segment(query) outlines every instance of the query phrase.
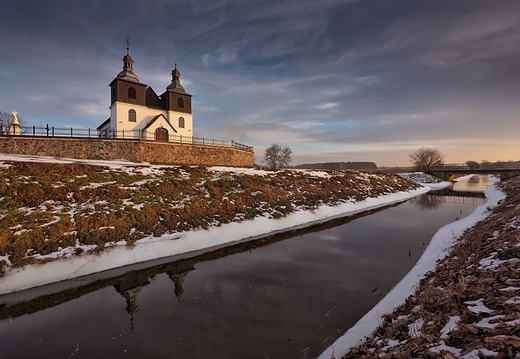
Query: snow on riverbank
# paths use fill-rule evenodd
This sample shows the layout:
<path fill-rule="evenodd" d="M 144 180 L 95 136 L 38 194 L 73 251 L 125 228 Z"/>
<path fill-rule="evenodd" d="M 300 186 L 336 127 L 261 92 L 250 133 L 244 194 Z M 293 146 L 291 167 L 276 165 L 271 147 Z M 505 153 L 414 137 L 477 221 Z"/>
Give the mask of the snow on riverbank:
<path fill-rule="evenodd" d="M 449 181 L 444 181 L 432 175 L 421 172 L 412 172 L 410 173 L 399 173 L 399 176 L 411 180 L 429 188 L 434 189 L 442 189 L 451 186 L 453 183 Z M 469 175 L 457 180 L 463 180 L 474 175 Z"/>
<path fill-rule="evenodd" d="M 404 302 L 405 299 L 413 293 L 420 280 L 426 273 L 435 269 L 436 262 L 446 256 L 450 247 L 454 244 L 456 240 L 464 231 L 489 215 L 492 208 L 496 207 L 499 202 L 505 198 L 505 194 L 494 186 L 489 186 L 485 192 L 487 202 L 479 207 L 470 215 L 460 220 L 447 225 L 438 230 L 423 254 L 415 266 L 375 307 L 362 318 L 331 346 L 320 355 L 318 359 L 323 359 L 340 358 L 347 353 L 349 349 L 362 343 L 366 337 L 371 337 L 372 333 L 379 325 L 383 320 L 383 316 Z M 492 180 L 497 181 L 496 178 L 488 176 Z"/>
<path fill-rule="evenodd" d="M 304 227 L 317 223 L 404 201 L 428 191 L 430 189 L 423 187 L 415 190 L 390 194 L 357 202 L 349 202 L 334 206 L 322 206 L 315 210 L 295 212 L 279 219 L 260 217 L 238 223 L 234 222 L 213 227 L 206 230 L 196 230 L 180 233 L 169 234 L 158 237 L 149 237 L 138 240 L 132 248 L 128 248 L 123 242 L 117 242 L 110 248 L 98 254 L 88 254 L 76 257 L 65 258 L 38 265 L 27 265 L 22 268 L 7 269 L 5 276 L 0 280 L 0 294 L 3 294 L 83 276 L 111 269 L 171 256 L 209 249 L 246 240 L 250 240 L 285 231 Z M 127 162 L 75 160 L 5 155 L 0 154 L 0 161 L 25 161 L 71 163 L 76 162 L 108 166 L 115 168 L 144 164 L 134 164 Z M 237 171 L 260 175 L 261 170 L 249 169 L 227 169 L 219 168 L 220 171 Z M 142 171 L 158 171 L 161 166 L 147 165 Z"/>

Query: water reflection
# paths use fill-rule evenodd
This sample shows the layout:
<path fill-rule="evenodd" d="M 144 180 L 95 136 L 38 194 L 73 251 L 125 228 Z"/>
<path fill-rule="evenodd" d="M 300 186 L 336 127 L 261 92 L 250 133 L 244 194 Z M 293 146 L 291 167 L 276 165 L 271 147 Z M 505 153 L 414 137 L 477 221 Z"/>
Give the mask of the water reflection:
<path fill-rule="evenodd" d="M 474 175 L 469 178 L 465 180 L 454 183 L 450 188 L 451 190 L 459 192 L 482 192 L 489 186 L 493 184 L 493 182 L 489 180 L 486 175 Z"/>
<path fill-rule="evenodd" d="M 4 340 L 0 345 L 1 354 L 14 358 L 68 357 L 79 347 L 73 358 L 106 357 L 121 358 L 165 357 L 174 355 L 179 358 L 223 357 L 228 358 L 314 358 L 370 309 L 404 276 L 420 257 L 426 245 L 439 227 L 472 212 L 477 204 L 448 199 L 439 200 L 428 194 L 425 199 L 420 198 L 371 213 L 338 219 L 304 229 L 265 238 L 142 269 L 33 299 L 18 296 L 11 302 L 8 296 L 0 296 L 0 336 Z"/>
<path fill-rule="evenodd" d="M 151 283 L 151 281 L 148 275 L 145 271 L 140 272 L 133 272 L 131 275 L 123 277 L 118 283 L 113 286 L 118 293 L 126 300 L 126 312 L 132 317 L 130 318 L 131 324 L 130 329 L 133 330 L 134 326 L 133 319 L 134 313 L 138 312 L 137 297 L 145 287 Z M 182 272 L 175 272 L 172 270 L 167 271 L 166 273 L 168 277 L 174 284 L 174 296 L 179 301 L 183 292 L 183 283 L 189 272 L 196 268 L 192 265 L 187 265 L 188 269 L 180 268 L 182 269 L 176 268 Z"/>
<path fill-rule="evenodd" d="M 435 210 L 440 207 L 444 203 L 468 203 L 475 204 L 479 205 L 485 203 L 485 196 L 480 193 L 475 193 L 476 195 L 470 197 L 466 196 L 457 195 L 454 191 L 449 188 L 441 190 L 432 191 L 420 196 L 414 198 L 410 200 L 416 207 L 418 209 L 422 211 L 428 211 Z"/>
<path fill-rule="evenodd" d="M 40 288 L 31 289 L 16 293 L 0 295 L 0 320 L 12 318 L 50 308 L 99 290 L 106 287 L 113 287 L 127 302 L 126 312 L 133 315 L 138 310 L 137 303 L 137 296 L 145 286 L 149 285 L 157 275 L 166 273 L 174 285 L 174 297 L 179 301 L 184 290 L 183 284 L 188 273 L 195 269 L 195 264 L 202 262 L 209 261 L 240 253 L 247 252 L 291 238 L 317 232 L 343 225 L 362 217 L 367 216 L 397 205 L 390 205 L 385 207 L 356 214 L 351 216 L 338 218 L 304 228 L 289 231 L 269 236 L 256 240 L 237 244 L 211 251 L 185 259 L 177 260 L 173 257 L 172 262 L 137 270 L 129 270 L 124 274 L 101 280 L 93 280 L 90 284 L 88 277 L 83 277 L 81 283 L 88 283 L 69 290 L 53 292 L 50 288 L 50 294 L 39 296 L 35 298 L 32 292 Z"/>

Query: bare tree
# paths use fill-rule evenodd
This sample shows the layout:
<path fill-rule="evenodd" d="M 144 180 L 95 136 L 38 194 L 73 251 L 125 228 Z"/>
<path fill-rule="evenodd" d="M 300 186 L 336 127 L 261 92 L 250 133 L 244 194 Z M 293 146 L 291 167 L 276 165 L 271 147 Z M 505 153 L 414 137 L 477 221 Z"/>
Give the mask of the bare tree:
<path fill-rule="evenodd" d="M 8 113 L 9 112 L 0 111 L 0 134 L 8 134 L 9 132 L 9 127 L 12 120 L 12 114 Z"/>
<path fill-rule="evenodd" d="M 469 160 L 465 162 L 467 163 L 466 164 L 470 170 L 474 170 L 479 169 L 480 166 L 478 162 L 470 160 Z"/>
<path fill-rule="evenodd" d="M 412 163 L 415 171 L 423 172 L 427 172 L 431 170 L 434 166 L 441 165 L 444 163 L 445 156 L 436 148 L 423 148 L 418 149 L 408 155 L 409 159 Z"/>
<path fill-rule="evenodd" d="M 292 157 L 292 151 L 289 147 L 281 146 L 277 144 L 273 144 L 265 150 L 264 156 L 264 160 L 267 166 L 272 169 L 277 169 L 281 168 L 286 167 L 290 164 L 292 160 L 291 155 Z"/>

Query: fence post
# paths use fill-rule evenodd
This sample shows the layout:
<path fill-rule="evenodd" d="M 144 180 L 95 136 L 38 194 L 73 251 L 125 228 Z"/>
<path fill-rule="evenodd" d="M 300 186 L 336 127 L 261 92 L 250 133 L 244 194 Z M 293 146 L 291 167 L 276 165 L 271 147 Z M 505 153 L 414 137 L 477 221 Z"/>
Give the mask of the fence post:
<path fill-rule="evenodd" d="M 53 138 L 55 134 L 54 130 L 54 126 L 52 126 L 52 136 Z"/>
<path fill-rule="evenodd" d="M 33 126 L 33 136 L 35 136 L 35 126 Z"/>
<path fill-rule="evenodd" d="M 88 136 L 90 139 L 91 135 L 91 132 L 89 127 L 88 132 Z"/>
<path fill-rule="evenodd" d="M 71 126 L 71 137 L 73 137 L 73 129 Z"/>
<path fill-rule="evenodd" d="M 46 124 L 46 131 L 48 137 L 49 135 L 49 126 L 50 125 Z"/>

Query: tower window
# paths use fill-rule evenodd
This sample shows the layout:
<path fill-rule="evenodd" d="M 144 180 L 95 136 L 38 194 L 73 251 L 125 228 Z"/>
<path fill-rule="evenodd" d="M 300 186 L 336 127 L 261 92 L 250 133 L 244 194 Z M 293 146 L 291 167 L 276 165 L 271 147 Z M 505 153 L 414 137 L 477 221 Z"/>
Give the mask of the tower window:
<path fill-rule="evenodd" d="M 184 99 L 182 98 L 178 98 L 178 107 L 180 108 L 184 108 Z"/>
<path fill-rule="evenodd" d="M 183 117 L 179 117 L 178 122 L 179 120 L 178 125 L 179 128 L 184 128 L 185 126 L 185 119 Z"/>
<path fill-rule="evenodd" d="M 136 111 L 134 109 L 130 109 L 128 112 L 128 118 L 129 122 L 136 122 Z"/>
<path fill-rule="evenodd" d="M 128 98 L 135 99 L 136 99 L 136 91 L 134 87 L 129 87 L 128 90 Z"/>

